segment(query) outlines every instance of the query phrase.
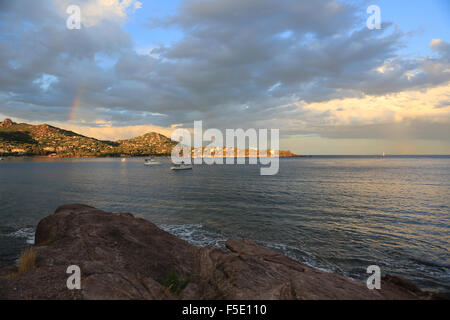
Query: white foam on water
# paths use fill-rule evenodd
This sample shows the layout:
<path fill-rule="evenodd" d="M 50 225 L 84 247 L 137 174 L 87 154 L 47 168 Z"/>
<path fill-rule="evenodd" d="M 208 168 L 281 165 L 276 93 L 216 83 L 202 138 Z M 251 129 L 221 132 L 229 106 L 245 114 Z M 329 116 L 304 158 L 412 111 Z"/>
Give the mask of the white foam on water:
<path fill-rule="evenodd" d="M 297 247 L 280 243 L 259 242 L 259 244 L 269 249 L 275 250 L 280 252 L 292 259 L 300 262 L 308 266 L 325 272 L 332 273 L 342 273 L 342 270 L 339 269 L 337 270 L 331 266 L 325 267 L 323 263 L 320 262 L 320 259 L 313 254 Z M 329 265 L 328 263 L 325 264 Z"/>
<path fill-rule="evenodd" d="M 14 232 L 7 234 L 6 235 L 6 236 L 15 238 L 19 238 L 26 239 L 26 243 L 31 244 L 31 245 L 35 243 L 35 231 L 34 229 L 29 227 L 24 227 L 26 228 L 22 228 Z"/>
<path fill-rule="evenodd" d="M 206 247 L 225 248 L 225 243 L 227 239 L 216 233 L 205 229 L 202 224 L 177 224 L 171 225 L 163 224 L 158 226 L 167 232 L 168 232 L 192 244 L 197 246 Z"/>
<path fill-rule="evenodd" d="M 167 232 L 168 232 L 194 245 L 202 247 L 213 247 L 223 249 L 225 249 L 225 243 L 227 239 L 220 234 L 207 230 L 200 224 L 163 224 L 158 226 Z M 341 269 L 331 266 L 325 267 L 324 263 L 320 263 L 320 260 L 311 253 L 286 244 L 257 241 L 257 243 L 269 249 L 275 250 L 280 252 L 294 260 L 298 261 L 316 269 L 331 273 L 342 273 Z"/>

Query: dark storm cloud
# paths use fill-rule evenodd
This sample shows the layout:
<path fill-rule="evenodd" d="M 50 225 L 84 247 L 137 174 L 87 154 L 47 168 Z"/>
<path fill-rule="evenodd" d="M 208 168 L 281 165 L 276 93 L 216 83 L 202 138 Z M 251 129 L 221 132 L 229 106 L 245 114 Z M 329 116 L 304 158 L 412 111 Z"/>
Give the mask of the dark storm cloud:
<path fill-rule="evenodd" d="M 369 31 L 365 25 L 365 6 L 351 5 L 333 0 L 299 1 L 238 0 L 184 1 L 175 14 L 160 20 L 149 19 L 149 32 L 154 28 L 179 28 L 184 36 L 170 47 L 157 47 L 148 55 L 136 54 L 131 38 L 117 22 L 105 20 L 91 27 L 68 31 L 65 27 L 65 16 L 51 6 L 51 1 L 26 1 L 20 0 L 5 8 L 0 15 L 0 73 L 0 112 L 12 116 L 42 121 L 63 121 L 67 118 L 75 98 L 82 89 L 82 102 L 79 114 L 87 124 L 97 117 L 117 125 L 126 125 L 150 123 L 165 126 L 175 123 L 191 125 L 193 120 L 204 120 L 206 125 L 220 128 L 231 127 L 284 127 L 284 121 L 297 118 L 300 125 L 297 132 L 315 132 L 315 128 L 308 128 L 307 118 L 318 124 L 321 116 L 326 119 L 327 115 L 313 115 L 300 109 L 304 104 L 337 98 L 360 97 L 366 94 L 381 95 L 409 89 L 432 87 L 449 81 L 450 76 L 444 67 L 449 65 L 449 44 L 444 42 L 434 43 L 431 48 L 437 56 L 411 60 L 397 56 L 397 50 L 402 47 L 403 34 L 386 23 L 381 30 Z M 375 69 L 383 64 L 389 66 L 383 74 Z M 43 86 L 44 79 L 57 79 Z"/>

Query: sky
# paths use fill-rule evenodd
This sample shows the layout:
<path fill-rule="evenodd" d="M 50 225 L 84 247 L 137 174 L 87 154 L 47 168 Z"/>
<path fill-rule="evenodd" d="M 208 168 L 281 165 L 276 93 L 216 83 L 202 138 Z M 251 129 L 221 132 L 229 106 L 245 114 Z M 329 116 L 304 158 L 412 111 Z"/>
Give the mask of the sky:
<path fill-rule="evenodd" d="M 172 1 L 120 0 L 0 0 L 0 119 L 8 117 L 18 122 L 47 123 L 100 139 L 118 140 L 156 131 L 169 136 L 176 127 L 192 128 L 194 121 L 202 120 L 204 128 L 232 129 L 243 128 L 280 128 L 280 148 L 303 154 L 450 154 L 450 2 L 446 0 L 359 0 L 338 1 L 334 0 L 176 0 Z M 67 29 L 68 5 L 79 5 L 81 12 L 81 29 Z M 369 5 L 378 5 L 381 15 L 381 29 L 370 30 L 366 24 Z"/>

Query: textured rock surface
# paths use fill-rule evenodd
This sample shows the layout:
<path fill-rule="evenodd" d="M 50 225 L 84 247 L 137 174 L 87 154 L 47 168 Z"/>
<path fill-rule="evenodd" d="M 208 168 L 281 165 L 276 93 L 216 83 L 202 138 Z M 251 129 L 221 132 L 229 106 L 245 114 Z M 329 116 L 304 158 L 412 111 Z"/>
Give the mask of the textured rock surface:
<path fill-rule="evenodd" d="M 341 276 L 321 271 L 302 264 L 274 251 L 261 247 L 248 240 L 229 239 L 226 244 L 229 251 L 210 248 L 198 248 L 160 229 L 150 222 L 127 213 L 109 213 L 84 205 L 66 205 L 58 208 L 54 214 L 45 218 L 39 223 L 36 233 L 36 270 L 17 275 L 12 267 L 0 271 L 0 298 L 5 299 L 419 299 L 430 298 L 429 294 L 422 292 L 406 280 L 391 276 L 382 281 L 382 290 L 368 290 L 364 283 L 355 282 Z M 177 297 L 162 285 L 174 267 L 181 279 L 191 279 L 187 286 Z M 67 277 L 66 270 L 69 265 L 78 265 L 81 269 L 81 290 L 68 290 L 66 286 Z"/>
<path fill-rule="evenodd" d="M 12 126 L 13 126 L 14 122 L 10 119 L 5 119 L 4 121 L 0 123 L 0 127 L 7 128 L 8 128 Z"/>

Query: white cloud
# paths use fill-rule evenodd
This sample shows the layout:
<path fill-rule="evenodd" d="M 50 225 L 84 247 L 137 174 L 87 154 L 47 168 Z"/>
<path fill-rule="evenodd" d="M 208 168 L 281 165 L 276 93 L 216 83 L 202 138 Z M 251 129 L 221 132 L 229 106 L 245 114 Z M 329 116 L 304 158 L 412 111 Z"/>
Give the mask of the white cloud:
<path fill-rule="evenodd" d="M 41 77 L 34 80 L 33 83 L 39 86 L 41 90 L 45 92 L 47 91 L 51 88 L 52 84 L 56 83 L 59 81 L 58 77 L 56 77 L 52 75 L 47 74 L 43 74 Z"/>

